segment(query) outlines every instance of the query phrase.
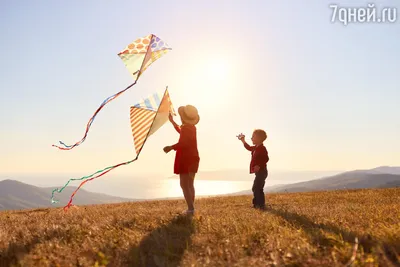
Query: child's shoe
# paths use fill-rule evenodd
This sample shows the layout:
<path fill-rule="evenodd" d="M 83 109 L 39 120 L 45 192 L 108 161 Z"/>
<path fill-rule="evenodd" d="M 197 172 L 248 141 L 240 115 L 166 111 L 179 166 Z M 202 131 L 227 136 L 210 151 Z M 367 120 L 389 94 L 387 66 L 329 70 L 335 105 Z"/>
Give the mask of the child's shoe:
<path fill-rule="evenodd" d="M 186 210 L 182 212 L 182 214 L 189 215 L 193 215 L 195 211 L 194 209 L 192 210 Z"/>

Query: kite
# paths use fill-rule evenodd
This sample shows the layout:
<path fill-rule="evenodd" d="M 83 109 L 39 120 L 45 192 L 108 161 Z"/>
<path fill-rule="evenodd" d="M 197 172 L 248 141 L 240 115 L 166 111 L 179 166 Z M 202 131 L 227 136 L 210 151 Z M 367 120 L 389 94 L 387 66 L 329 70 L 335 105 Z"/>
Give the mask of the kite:
<path fill-rule="evenodd" d="M 71 181 L 84 180 L 72 194 L 68 203 L 64 208 L 64 212 L 71 206 L 73 198 L 78 190 L 87 182 L 102 176 L 114 169 L 120 166 L 129 164 L 137 160 L 147 139 L 165 124 L 169 119 L 169 114 L 176 115 L 176 113 L 172 104 L 167 86 L 163 94 L 159 93 L 156 93 L 147 98 L 143 99 L 137 104 L 130 107 L 130 120 L 135 151 L 136 151 L 136 158 L 125 162 L 102 169 L 88 176 L 70 179 L 61 189 L 56 188 L 52 192 L 51 202 L 54 204 L 60 202 L 54 199 L 54 193 L 56 192 L 61 193 L 68 185 Z"/>
<path fill-rule="evenodd" d="M 107 104 L 119 96 L 137 83 L 138 80 L 141 75 L 151 64 L 171 50 L 167 43 L 166 43 L 158 37 L 153 34 L 151 34 L 136 40 L 130 44 L 118 54 L 128 70 L 134 76 L 134 82 L 123 90 L 105 99 L 89 120 L 87 124 L 84 136 L 81 140 L 72 145 L 66 145 L 64 142 L 60 141 L 61 146 L 53 145 L 51 146 L 64 150 L 70 150 L 79 145 L 85 141 L 89 130 L 95 118 L 101 109 Z"/>

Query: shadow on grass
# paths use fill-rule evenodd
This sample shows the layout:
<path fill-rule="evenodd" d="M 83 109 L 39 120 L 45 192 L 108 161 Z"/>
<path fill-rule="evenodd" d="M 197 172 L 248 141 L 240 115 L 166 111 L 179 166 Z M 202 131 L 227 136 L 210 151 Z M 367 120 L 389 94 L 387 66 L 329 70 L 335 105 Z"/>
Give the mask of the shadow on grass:
<path fill-rule="evenodd" d="M 157 228 L 142 240 L 139 245 L 131 248 L 129 252 L 129 266 L 178 266 L 182 259 L 184 253 L 191 243 L 191 237 L 195 229 L 192 216 L 178 216 L 166 225 Z"/>
<path fill-rule="evenodd" d="M 60 232 L 56 231 L 51 231 L 51 232 L 41 236 L 34 236 L 27 241 L 27 238 L 22 236 L 18 236 L 18 241 L 10 242 L 8 246 L 5 250 L 0 250 L 0 267 L 7 266 L 20 266 L 20 261 L 24 256 L 28 254 L 34 249 L 36 245 L 60 237 Z"/>
<path fill-rule="evenodd" d="M 306 216 L 280 209 L 275 209 L 269 206 L 265 211 L 281 217 L 290 223 L 302 229 L 307 235 L 312 243 L 319 248 L 332 247 L 340 244 L 340 241 L 326 237 L 321 230 L 337 235 L 342 237 L 343 241 L 354 244 L 357 236 L 359 245 L 362 246 L 363 250 L 368 253 L 375 249 L 381 248 L 383 252 L 392 263 L 399 264 L 399 260 L 397 258 L 397 253 L 394 248 L 398 244 L 391 244 L 383 242 L 374 238 L 370 235 L 359 234 L 359 233 L 353 231 L 349 231 L 332 224 L 316 223 L 307 217 Z"/>
<path fill-rule="evenodd" d="M 31 242 L 27 243 L 18 243 L 16 242 L 10 243 L 8 247 L 4 251 L 0 249 L 0 267 L 6 266 L 17 265 L 19 261 L 22 257 L 30 252 L 34 246 L 40 243 L 39 238 L 35 237 Z"/>

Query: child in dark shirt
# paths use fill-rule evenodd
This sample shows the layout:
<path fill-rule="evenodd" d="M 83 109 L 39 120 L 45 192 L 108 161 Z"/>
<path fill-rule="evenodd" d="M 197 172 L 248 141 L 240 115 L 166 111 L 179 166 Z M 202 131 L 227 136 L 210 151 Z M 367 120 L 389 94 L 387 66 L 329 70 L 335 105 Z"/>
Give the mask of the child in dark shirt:
<path fill-rule="evenodd" d="M 268 152 L 266 148 L 263 143 L 267 139 L 267 135 L 265 131 L 260 129 L 255 129 L 251 138 L 253 146 L 248 145 L 245 140 L 245 135 L 241 134 L 237 136 L 239 140 L 241 140 L 247 150 L 251 151 L 250 174 L 255 173 L 255 177 L 252 188 L 253 194 L 253 207 L 260 209 L 265 209 L 265 197 L 263 189 L 264 189 L 265 181 L 268 175 L 267 164 L 269 160 Z"/>

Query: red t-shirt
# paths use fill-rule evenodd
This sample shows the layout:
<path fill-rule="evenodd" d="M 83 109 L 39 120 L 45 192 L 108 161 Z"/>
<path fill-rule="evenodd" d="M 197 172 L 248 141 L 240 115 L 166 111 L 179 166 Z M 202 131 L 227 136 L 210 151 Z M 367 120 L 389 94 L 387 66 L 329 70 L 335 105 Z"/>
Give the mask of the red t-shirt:
<path fill-rule="evenodd" d="M 251 157 L 250 168 L 250 173 L 255 173 L 254 168 L 255 166 L 259 166 L 261 171 L 262 170 L 266 170 L 267 168 L 267 164 L 269 160 L 269 156 L 266 147 L 262 144 L 258 146 L 252 146 L 248 145 L 245 141 L 244 145 L 247 150 L 251 151 L 252 159 Z"/>

